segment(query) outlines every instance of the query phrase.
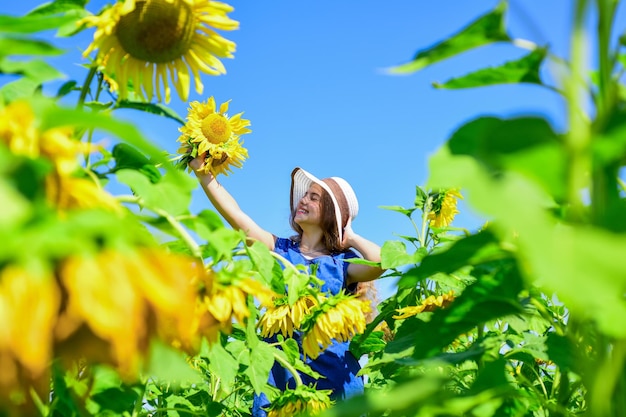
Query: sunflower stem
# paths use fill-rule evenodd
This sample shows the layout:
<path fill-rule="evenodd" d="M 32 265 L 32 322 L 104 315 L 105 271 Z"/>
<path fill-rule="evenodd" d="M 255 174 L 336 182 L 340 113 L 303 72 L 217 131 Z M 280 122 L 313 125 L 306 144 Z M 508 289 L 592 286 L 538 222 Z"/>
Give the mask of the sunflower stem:
<path fill-rule="evenodd" d="M 422 247 L 426 247 L 427 243 L 426 241 L 427 237 L 427 232 L 429 228 L 428 223 L 428 216 L 431 210 L 432 203 L 433 199 L 432 195 L 429 195 L 425 203 L 424 202 L 424 207 L 422 217 L 422 221 L 421 230 L 419 238 L 419 241 Z"/>
<path fill-rule="evenodd" d="M 90 68 L 84 83 L 81 89 L 81 92 L 78 100 L 77 107 L 78 109 L 82 109 L 87 95 L 90 89 L 90 86 L 94 78 L 97 73 L 97 66 L 95 65 Z"/>
<path fill-rule="evenodd" d="M 193 256 L 198 258 L 202 263 L 204 261 L 200 247 L 184 228 L 176 218 L 164 210 L 154 207 L 149 207 L 145 206 L 143 201 L 140 197 L 124 195 L 116 196 L 116 198 L 121 202 L 132 203 L 152 211 L 156 214 L 161 216 L 167 220 L 169 224 L 173 227 L 190 250 Z"/>
<path fill-rule="evenodd" d="M 296 387 L 298 387 L 304 385 L 302 380 L 298 372 L 287 360 L 283 358 L 275 352 L 274 355 L 275 360 L 278 362 L 292 374 L 296 383 Z"/>

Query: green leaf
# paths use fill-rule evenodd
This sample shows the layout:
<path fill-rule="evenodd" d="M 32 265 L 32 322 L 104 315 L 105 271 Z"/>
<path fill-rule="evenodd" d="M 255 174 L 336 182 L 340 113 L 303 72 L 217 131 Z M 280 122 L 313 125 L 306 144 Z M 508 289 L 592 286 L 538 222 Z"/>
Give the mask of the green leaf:
<path fill-rule="evenodd" d="M 495 42 L 510 40 L 505 28 L 504 15 L 506 11 L 506 1 L 501 1 L 495 9 L 472 22 L 462 29 L 445 40 L 437 43 L 432 46 L 422 50 L 418 51 L 411 62 L 391 68 L 387 71 L 392 74 L 406 74 L 415 72 L 434 63 L 447 59 L 451 57 L 475 48 Z"/>
<path fill-rule="evenodd" d="M 11 56 L 27 56 L 31 55 L 54 56 L 62 54 L 65 51 L 59 49 L 47 42 L 36 40 L 18 38 L 4 37 L 0 37 L 0 57 Z"/>
<path fill-rule="evenodd" d="M 211 344 L 209 351 L 209 370 L 221 379 L 221 387 L 224 392 L 228 394 L 228 393 L 232 392 L 239 366 L 237 360 L 218 343 Z"/>
<path fill-rule="evenodd" d="M 620 338 L 626 336 L 626 327 L 620 325 L 622 317 L 626 317 L 626 302 L 623 297 L 623 290 L 626 286 L 626 279 L 623 253 L 626 253 L 626 236 L 587 225 L 568 225 L 556 220 L 549 209 L 553 202 L 537 184 L 511 171 L 505 176 L 494 178 L 486 172 L 483 165 L 470 158 L 452 156 L 444 149 L 436 155 L 429 181 L 438 185 L 454 184 L 467 190 L 468 202 L 474 205 L 475 209 L 496 220 L 499 232 L 504 238 L 516 233 L 515 243 L 519 257 L 524 260 L 526 278 L 531 282 L 541 277 L 542 289 L 555 292 L 559 301 L 564 303 L 570 311 L 581 319 L 588 319 L 598 324 L 600 330 L 608 335 Z"/>
<path fill-rule="evenodd" d="M 356 358 L 360 358 L 363 355 L 382 351 L 385 347 L 386 343 L 383 339 L 383 335 L 384 335 L 382 331 L 374 331 L 369 334 L 364 340 L 358 339 L 353 339 L 350 344 L 350 350 Z"/>
<path fill-rule="evenodd" d="M 0 32 L 13 33 L 33 33 L 52 29 L 56 29 L 69 23 L 74 23 L 77 21 L 78 15 L 74 13 L 62 15 L 37 14 L 22 16 L 18 16 L 0 15 Z"/>
<path fill-rule="evenodd" d="M 149 209 L 163 211 L 174 216 L 186 213 L 191 199 L 191 189 L 190 184 L 185 184 L 172 177 L 168 172 L 158 183 L 154 184 L 141 172 L 131 169 L 120 169 L 116 174 L 119 181 L 129 186 L 133 191 L 137 195 L 142 199 L 141 204 Z"/>
<path fill-rule="evenodd" d="M 268 380 L 270 371 L 274 363 L 274 348 L 263 342 L 261 342 L 251 347 L 250 358 L 250 365 L 245 372 L 249 378 L 256 394 L 258 394 L 262 392 Z"/>
<path fill-rule="evenodd" d="M 419 282 L 438 273 L 443 273 L 450 274 L 467 265 L 475 265 L 495 259 L 499 259 L 510 256 L 500 248 L 491 232 L 484 230 L 479 233 L 462 238 L 450 245 L 448 249 L 442 252 L 434 253 L 428 255 L 423 258 L 420 265 L 407 271 L 402 277 L 398 283 L 398 287 L 413 287 Z"/>
<path fill-rule="evenodd" d="M 9 74 L 22 74 L 30 79 L 34 82 L 41 84 L 45 82 L 61 78 L 63 74 L 53 67 L 42 60 L 22 61 L 16 61 L 5 59 L 0 62 L 0 73 Z"/>
<path fill-rule="evenodd" d="M 30 97 L 34 95 L 40 88 L 41 84 L 28 78 L 20 78 L 20 79 L 13 81 L 7 83 L 0 88 L 0 93 L 1 101 L 6 103 L 14 101 L 18 99 Z"/>
<path fill-rule="evenodd" d="M 172 109 L 164 105 L 156 103 L 135 102 L 127 100 L 122 100 L 116 104 L 116 108 L 125 109 L 133 109 L 157 115 L 166 117 L 174 120 L 178 122 L 183 126 L 186 122 Z"/>
<path fill-rule="evenodd" d="M 398 241 L 385 241 L 381 249 L 381 267 L 384 269 L 396 268 L 407 265 L 413 265 L 419 262 L 423 254 L 417 252 L 412 255 L 407 253 L 406 245 L 402 242 Z"/>
<path fill-rule="evenodd" d="M 379 206 L 379 208 L 392 211 L 395 211 L 403 214 L 410 218 L 412 214 L 416 209 L 416 208 L 407 209 L 403 207 L 399 206 Z"/>
<path fill-rule="evenodd" d="M 215 212 L 211 210 L 203 210 L 192 217 L 184 217 L 181 221 L 184 225 L 197 234 L 201 239 L 210 240 L 211 234 L 217 230 L 225 227 L 222 218 Z"/>
<path fill-rule="evenodd" d="M 509 259 L 481 265 L 474 268 L 473 274 L 477 279 L 475 283 L 469 286 L 445 309 L 439 309 L 433 312 L 429 321 L 425 322 L 416 317 L 409 317 L 399 327 L 395 339 L 387 344 L 386 352 L 392 353 L 402 351 L 413 345 L 413 356 L 416 360 L 432 357 L 438 354 L 458 336 L 481 324 L 499 317 L 521 312 L 521 306 L 517 300 L 517 296 L 523 287 L 521 277 L 514 261 Z"/>
<path fill-rule="evenodd" d="M 119 143 L 114 146 L 112 150 L 112 155 L 116 163 L 112 171 L 115 172 L 121 169 L 134 169 L 142 173 L 149 179 L 151 183 L 155 183 L 159 181 L 161 177 L 161 174 L 151 161 L 146 156 L 130 145 L 123 143 Z"/>
<path fill-rule="evenodd" d="M 273 273 L 276 263 L 270 252 L 269 248 L 262 243 L 257 241 L 255 241 L 252 245 L 246 246 L 246 250 L 254 267 L 254 269 L 259 275 L 261 279 L 267 286 L 271 286 L 273 279 Z"/>
<path fill-rule="evenodd" d="M 193 369 L 187 361 L 184 354 L 166 345 L 159 341 L 155 340 L 151 342 L 146 369 L 147 374 L 159 380 L 165 380 L 175 385 L 183 383 L 200 383 L 202 380 L 202 375 L 197 371 Z"/>
<path fill-rule="evenodd" d="M 447 144 L 449 151 L 455 155 L 468 155 L 473 157 L 489 168 L 494 175 L 499 176 L 503 170 L 508 170 L 518 172 L 537 183 L 548 193 L 552 195 L 557 199 L 564 195 L 566 187 L 565 180 L 565 164 L 566 158 L 558 137 L 548 122 L 544 118 L 528 117 L 523 117 L 511 119 L 502 119 L 494 117 L 480 117 L 465 124 L 453 133 Z"/>
<path fill-rule="evenodd" d="M 518 60 L 507 62 L 501 66 L 483 69 L 464 75 L 464 76 L 451 79 L 443 83 L 433 83 L 434 87 L 446 89 L 455 89 L 470 88 L 502 84 L 525 83 L 537 84 L 542 85 L 542 81 L 540 75 L 540 70 L 547 51 L 543 48 L 538 48 Z"/>

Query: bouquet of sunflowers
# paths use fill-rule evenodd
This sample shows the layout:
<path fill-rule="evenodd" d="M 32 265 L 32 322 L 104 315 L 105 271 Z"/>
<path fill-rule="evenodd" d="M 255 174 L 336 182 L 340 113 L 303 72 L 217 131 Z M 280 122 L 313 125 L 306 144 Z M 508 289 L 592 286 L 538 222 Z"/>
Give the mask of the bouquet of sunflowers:
<path fill-rule="evenodd" d="M 186 123 L 178 130 L 182 133 L 177 140 L 182 144 L 178 151 L 177 164 L 180 168 L 189 169 L 188 163 L 199 155 L 205 154 L 205 164 L 202 170 L 206 173 L 210 173 L 216 176 L 220 174 L 228 175 L 231 171 L 231 167 L 241 167 L 248 154 L 240 138 L 241 135 L 251 132 L 248 128 L 250 121 L 241 117 L 243 112 L 237 114 L 231 117 L 227 115 L 230 100 L 223 103 L 217 108 L 215 100 L 212 95 L 205 103 L 191 102 Z"/>

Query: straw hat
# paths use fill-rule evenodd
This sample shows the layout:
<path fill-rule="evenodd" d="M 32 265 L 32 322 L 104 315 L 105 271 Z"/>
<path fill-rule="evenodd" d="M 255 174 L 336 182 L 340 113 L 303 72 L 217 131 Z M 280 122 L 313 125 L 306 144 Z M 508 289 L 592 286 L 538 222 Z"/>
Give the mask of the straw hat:
<path fill-rule="evenodd" d="M 329 193 L 333 203 L 337 226 L 339 239 L 343 241 L 343 230 L 349 218 L 353 219 L 357 216 L 359 207 L 357 198 L 352 188 L 347 181 L 339 177 L 331 177 L 320 180 L 311 174 L 301 168 L 297 167 L 292 171 L 291 178 L 291 189 L 290 193 L 291 211 L 294 211 L 298 203 L 308 190 L 312 183 L 317 184 Z"/>

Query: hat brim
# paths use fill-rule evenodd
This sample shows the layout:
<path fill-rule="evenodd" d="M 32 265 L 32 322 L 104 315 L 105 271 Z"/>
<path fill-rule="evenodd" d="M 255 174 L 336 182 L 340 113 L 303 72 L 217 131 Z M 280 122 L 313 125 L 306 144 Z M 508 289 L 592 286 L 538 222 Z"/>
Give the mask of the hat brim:
<path fill-rule="evenodd" d="M 292 178 L 290 195 L 291 201 L 291 211 L 294 212 L 299 202 L 306 193 L 312 184 L 316 184 L 323 188 L 329 195 L 333 203 L 333 207 L 336 220 L 338 234 L 340 242 L 343 240 L 343 230 L 341 218 L 341 212 L 339 204 L 330 187 L 324 182 L 298 166 L 292 171 L 291 178 Z"/>

